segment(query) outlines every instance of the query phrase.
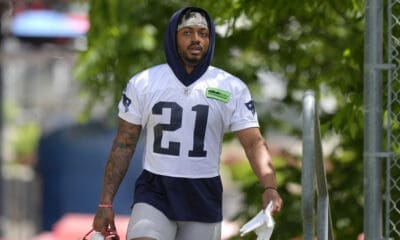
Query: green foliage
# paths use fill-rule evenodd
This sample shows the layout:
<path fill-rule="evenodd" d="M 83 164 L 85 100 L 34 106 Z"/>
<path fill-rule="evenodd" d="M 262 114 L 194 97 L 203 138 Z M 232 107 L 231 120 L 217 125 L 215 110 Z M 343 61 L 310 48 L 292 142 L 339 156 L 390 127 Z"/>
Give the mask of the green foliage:
<path fill-rule="evenodd" d="M 308 89 L 315 90 L 318 99 L 330 94 L 336 97 L 337 106 L 334 112 L 325 112 L 321 109 L 322 136 L 333 131 L 341 136 L 341 142 L 329 157 L 330 168 L 328 176 L 333 222 L 336 239 L 355 239 L 358 233 L 362 231 L 362 163 L 363 113 L 362 109 L 364 6 L 364 0 L 341 1 L 325 0 L 282 1 L 262 0 L 222 0 L 218 1 L 204 0 L 191 1 L 175 0 L 168 1 L 144 0 L 97 0 L 90 2 L 90 15 L 91 27 L 88 37 L 88 49 L 80 55 L 76 70 L 76 77 L 81 83 L 84 94 L 89 95 L 88 112 L 94 104 L 100 102 L 104 107 L 114 108 L 126 83 L 133 74 L 149 66 L 165 62 L 162 45 L 166 25 L 172 13 L 183 6 L 194 5 L 207 9 L 214 18 L 217 25 L 226 29 L 223 33 L 218 35 L 213 65 L 220 67 L 236 75 L 248 84 L 256 99 L 262 99 L 259 83 L 256 76 L 257 71 L 266 70 L 280 74 L 287 82 L 287 95 L 281 102 L 282 106 L 300 111 L 302 93 Z M 300 201 L 298 196 L 288 191 L 288 184 L 300 184 L 300 169 L 284 165 L 276 170 L 285 203 L 285 208 L 278 218 L 279 223 L 274 235 L 275 239 L 285 239 L 301 235 Z M 260 190 L 251 172 L 243 168 L 242 173 L 237 170 L 233 170 L 244 184 L 242 189 L 246 192 L 248 206 L 242 217 L 249 217 L 259 205 Z M 265 113 L 260 120 L 263 129 L 275 129 L 291 135 L 301 135 L 299 128 L 274 117 L 272 113 Z"/>
<path fill-rule="evenodd" d="M 31 160 L 35 157 L 35 151 L 36 151 L 41 133 L 41 128 L 39 124 L 34 121 L 20 122 L 15 121 L 19 113 L 17 108 L 14 104 L 10 102 L 6 102 L 4 112 L 5 121 L 9 127 L 6 135 L 4 139 L 6 152 L 10 153 L 6 157 L 9 163 L 31 164 Z"/>
<path fill-rule="evenodd" d="M 12 141 L 13 148 L 15 155 L 15 159 L 20 162 L 25 157 L 31 157 L 32 154 L 34 154 L 37 147 L 40 135 L 40 127 L 37 123 L 33 122 L 29 122 L 15 127 L 14 134 L 11 141 Z"/>

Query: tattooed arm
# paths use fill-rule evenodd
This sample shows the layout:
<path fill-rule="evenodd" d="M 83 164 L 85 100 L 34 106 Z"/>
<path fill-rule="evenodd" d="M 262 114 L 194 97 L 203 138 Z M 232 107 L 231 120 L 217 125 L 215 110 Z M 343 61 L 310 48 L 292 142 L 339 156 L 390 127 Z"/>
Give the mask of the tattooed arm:
<path fill-rule="evenodd" d="M 113 143 L 111 151 L 106 165 L 100 203 L 103 204 L 112 204 L 113 199 L 128 169 L 131 160 L 135 151 L 141 130 L 141 126 L 132 124 L 122 119 L 119 119 L 118 126 L 118 131 Z M 108 226 L 110 227 L 109 231 L 115 231 L 114 216 L 113 209 L 108 207 L 99 207 L 93 222 L 93 229 L 104 233 Z"/>

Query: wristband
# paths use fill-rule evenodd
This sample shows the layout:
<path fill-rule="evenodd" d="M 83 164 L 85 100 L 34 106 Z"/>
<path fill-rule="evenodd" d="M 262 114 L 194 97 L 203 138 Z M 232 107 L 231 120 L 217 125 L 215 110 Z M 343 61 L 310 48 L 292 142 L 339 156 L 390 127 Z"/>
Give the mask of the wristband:
<path fill-rule="evenodd" d="M 276 191 L 278 190 L 274 187 L 272 187 L 268 186 L 270 187 L 266 187 L 265 186 L 264 191 L 268 190 L 272 190 Z"/>
<path fill-rule="evenodd" d="M 104 204 L 100 203 L 98 206 L 98 207 L 103 208 L 112 208 L 112 204 Z"/>

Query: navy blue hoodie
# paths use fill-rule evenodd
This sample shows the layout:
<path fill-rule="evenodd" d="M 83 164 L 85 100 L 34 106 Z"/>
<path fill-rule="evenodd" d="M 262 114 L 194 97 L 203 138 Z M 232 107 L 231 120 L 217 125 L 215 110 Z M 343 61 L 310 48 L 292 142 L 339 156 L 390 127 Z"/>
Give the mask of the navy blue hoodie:
<path fill-rule="evenodd" d="M 171 68 L 178 79 L 186 86 L 188 86 L 198 79 L 203 75 L 210 65 L 213 57 L 215 44 L 215 27 L 211 17 L 205 10 L 197 7 L 187 7 L 179 10 L 172 15 L 169 21 L 166 31 L 164 42 L 164 50 L 166 58 L 168 64 Z M 181 16 L 189 9 L 204 13 L 206 17 L 208 24 L 210 41 L 209 39 L 209 47 L 207 53 L 200 62 L 189 75 L 185 70 L 185 66 L 177 50 L 176 38 L 177 28 L 178 22 Z"/>

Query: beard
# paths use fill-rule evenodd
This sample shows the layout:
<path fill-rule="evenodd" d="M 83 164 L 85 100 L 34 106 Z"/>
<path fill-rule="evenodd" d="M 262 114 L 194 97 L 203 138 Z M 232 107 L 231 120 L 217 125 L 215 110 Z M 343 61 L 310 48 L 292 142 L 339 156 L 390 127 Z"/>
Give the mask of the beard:
<path fill-rule="evenodd" d="M 193 67 L 197 66 L 201 61 L 206 54 L 206 50 L 204 53 L 204 51 L 199 55 L 191 55 L 189 52 L 189 50 L 185 51 L 182 51 L 182 49 L 178 49 L 178 53 L 180 56 L 185 65 L 187 65 Z"/>
<path fill-rule="evenodd" d="M 181 53 L 178 55 L 180 55 L 182 60 L 186 65 L 194 67 L 198 65 L 201 61 L 203 58 L 205 54 L 203 54 L 200 56 L 190 56 L 189 54 L 185 53 Z"/>
<path fill-rule="evenodd" d="M 194 67 L 198 65 L 201 61 L 204 55 L 203 55 L 200 57 L 191 57 L 186 54 L 182 54 L 184 55 L 181 55 L 181 57 L 183 61 L 186 65 Z"/>

